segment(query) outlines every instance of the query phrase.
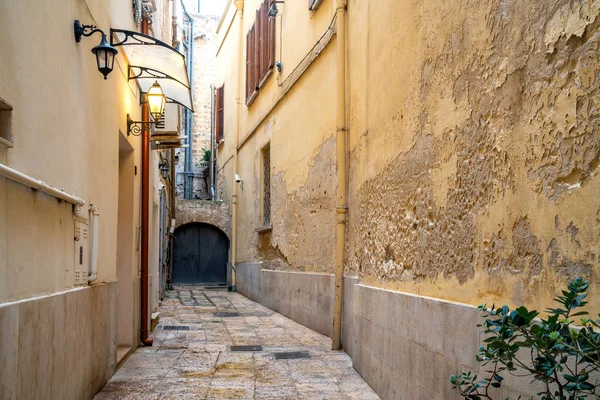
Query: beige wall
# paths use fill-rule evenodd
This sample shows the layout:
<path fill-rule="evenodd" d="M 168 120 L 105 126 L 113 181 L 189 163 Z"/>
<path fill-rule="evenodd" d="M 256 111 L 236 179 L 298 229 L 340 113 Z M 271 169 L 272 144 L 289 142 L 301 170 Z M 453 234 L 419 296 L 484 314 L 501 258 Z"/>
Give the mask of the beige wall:
<path fill-rule="evenodd" d="M 582 276 L 592 279 L 592 297 L 600 291 L 597 198 L 600 192 L 597 175 L 600 141 L 596 113 L 599 82 L 595 75 L 599 2 L 555 0 L 548 4 L 531 1 L 510 3 L 495 1 L 402 2 L 349 0 L 348 5 L 347 83 L 349 174 L 349 208 L 346 255 L 347 272 L 357 272 L 367 284 L 472 304 L 484 302 L 526 303 L 541 310 L 549 305 L 554 293 L 571 277 Z M 287 86 L 278 87 L 276 70 L 249 107 L 242 106 L 238 172 L 244 180 L 238 201 L 238 261 L 264 261 L 267 268 L 333 272 L 335 208 L 335 36 L 284 97 Z M 278 7 L 276 60 L 283 61 L 282 82 L 327 29 L 335 9 L 331 1 L 325 1 L 314 14 L 308 11 L 304 2 L 288 2 Z M 223 41 L 217 57 L 217 85 L 226 82 L 225 142 L 219 149 L 220 167 L 234 154 L 237 117 L 237 57 L 239 33 L 233 5 L 223 19 L 219 33 Z M 253 232 L 260 224 L 260 148 L 271 140 L 273 231 L 264 235 Z M 259 0 L 246 0 L 243 24 L 242 63 L 245 63 L 245 35 L 254 21 Z M 224 169 L 224 196 L 230 195 L 233 171 L 230 160 Z M 279 57 L 280 23 L 283 17 L 283 58 Z"/>
<path fill-rule="evenodd" d="M 110 299 L 102 303 L 90 302 L 85 314 L 95 318 L 72 318 L 81 333 L 110 326 L 111 332 L 98 340 L 107 346 L 108 367 L 98 364 L 92 367 L 103 369 L 77 398 L 90 398 L 113 372 L 116 360 L 115 344 L 136 346 L 139 341 L 139 263 L 141 171 L 141 137 L 127 136 L 126 116 L 129 112 L 134 120 L 140 120 L 139 92 L 135 81 L 127 82 L 127 64 L 121 47 L 112 72 L 105 81 L 97 69 L 95 56 L 89 51 L 101 41 L 98 33 L 76 44 L 73 34 L 73 20 L 78 19 L 84 24 L 95 24 L 106 32 L 111 28 L 139 30 L 134 24 L 131 3 L 118 0 L 60 0 L 51 2 L 28 1 L 0 2 L 0 90 L 0 97 L 12 105 L 13 147 L 6 150 L 0 143 L 0 162 L 85 200 L 82 215 L 87 219 L 89 203 L 94 204 L 100 211 L 98 266 L 98 278 L 92 285 L 104 294 L 106 284 L 121 278 L 120 284 L 110 283 Z M 61 303 L 74 291 L 74 213 L 71 205 L 12 181 L 0 177 L 0 307 L 26 302 L 42 319 L 60 310 L 41 308 L 37 296 L 52 295 Z M 153 203 L 159 204 L 158 155 L 150 152 L 150 171 L 150 308 L 158 306 L 158 218 L 153 218 Z M 154 33 L 167 43 L 171 42 L 170 0 L 158 0 Z M 45 326 L 33 324 L 18 331 L 12 339 L 19 341 L 22 336 L 48 335 Z M 36 365 L 10 359 L 21 376 L 28 376 Z M 122 170 L 118 170 L 121 150 L 130 152 Z M 49 337 L 66 337 L 57 324 Z M 91 352 L 92 342 L 81 341 L 82 351 Z M 129 218 L 119 222 L 119 205 Z M 117 306 L 129 307 L 123 315 L 117 315 Z M 119 182 L 127 184 L 127 191 L 119 193 Z M 129 301 L 116 303 L 125 296 Z M 126 332 L 118 328 L 124 326 L 127 321 Z M 77 363 L 69 368 L 81 368 Z"/>

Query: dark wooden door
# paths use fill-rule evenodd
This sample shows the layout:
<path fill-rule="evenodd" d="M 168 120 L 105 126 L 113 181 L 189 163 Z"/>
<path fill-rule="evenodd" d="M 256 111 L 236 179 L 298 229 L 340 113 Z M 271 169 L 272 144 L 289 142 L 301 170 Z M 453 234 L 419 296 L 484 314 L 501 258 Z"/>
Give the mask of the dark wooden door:
<path fill-rule="evenodd" d="M 175 231 L 174 252 L 172 276 L 172 283 L 177 284 L 220 283 L 226 283 L 229 240 L 223 232 L 214 226 L 206 224 L 187 224 L 180 227 Z"/>

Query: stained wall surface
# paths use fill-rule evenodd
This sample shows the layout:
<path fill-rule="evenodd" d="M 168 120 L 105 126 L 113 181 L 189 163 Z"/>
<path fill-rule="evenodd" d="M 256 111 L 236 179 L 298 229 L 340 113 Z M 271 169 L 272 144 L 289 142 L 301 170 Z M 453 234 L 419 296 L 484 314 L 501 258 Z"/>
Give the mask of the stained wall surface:
<path fill-rule="evenodd" d="M 446 2 L 349 1 L 347 11 L 347 78 L 349 202 L 346 255 L 347 272 L 359 274 L 363 283 L 472 304 L 487 302 L 525 303 L 541 310 L 549 305 L 555 292 L 571 277 L 582 276 L 592 280 L 592 296 L 600 290 L 598 275 L 598 205 L 594 203 L 600 191 L 597 178 L 600 150 L 597 111 L 597 62 L 599 2 L 555 0 L 548 3 L 454 0 Z M 219 164 L 228 169 L 236 147 L 239 151 L 237 169 L 244 182 L 238 193 L 238 261 L 263 261 L 267 268 L 333 272 L 335 205 L 335 37 L 324 37 L 334 12 L 332 2 L 325 0 L 317 11 L 309 12 L 304 4 L 286 4 L 279 7 L 276 60 L 283 62 L 283 71 L 268 78 L 252 104 L 244 105 L 244 92 L 226 90 L 226 140 L 219 152 Z M 237 85 L 239 68 L 243 84 L 245 66 L 234 59 L 239 48 L 239 20 L 232 6 L 221 21 L 218 84 Z M 253 231 L 261 226 L 261 149 L 269 142 L 271 150 L 271 186 L 272 230 L 266 234 Z M 242 22 L 241 63 L 245 63 L 245 35 L 253 23 L 260 1 L 246 0 Z M 319 40 L 319 55 L 304 68 L 303 58 Z M 306 69 L 292 86 L 284 83 L 295 68 Z M 233 167 L 224 174 L 223 186 L 232 187 Z M 241 126 L 237 135 L 238 113 Z"/>
<path fill-rule="evenodd" d="M 503 2 L 499 1 L 456 1 L 440 2 L 407 2 L 401 3 L 349 1 L 349 125 L 350 189 L 347 267 L 360 273 L 363 282 L 473 304 L 484 302 L 524 303 L 543 310 L 568 279 L 579 276 L 592 280 L 592 296 L 599 291 L 597 199 L 600 187 L 597 175 L 600 136 L 597 114 L 597 94 L 600 82 L 596 74 L 600 1 Z M 590 305 L 598 311 L 600 303 Z"/>

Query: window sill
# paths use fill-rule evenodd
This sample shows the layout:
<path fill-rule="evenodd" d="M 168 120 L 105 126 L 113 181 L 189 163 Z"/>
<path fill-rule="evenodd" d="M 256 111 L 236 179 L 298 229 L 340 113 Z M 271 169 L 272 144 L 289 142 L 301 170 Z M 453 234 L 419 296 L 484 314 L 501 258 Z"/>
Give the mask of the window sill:
<path fill-rule="evenodd" d="M 272 230 L 272 225 L 265 225 L 260 227 L 259 227 L 255 229 L 255 232 L 260 234 L 261 233 L 271 232 Z"/>
<path fill-rule="evenodd" d="M 13 148 L 13 144 L 12 142 L 1 137 L 0 138 L 0 146 L 2 146 L 8 148 Z"/>
<path fill-rule="evenodd" d="M 250 107 L 256 98 L 258 94 L 258 90 L 255 90 L 251 96 L 247 99 L 246 104 L 247 107 Z"/>

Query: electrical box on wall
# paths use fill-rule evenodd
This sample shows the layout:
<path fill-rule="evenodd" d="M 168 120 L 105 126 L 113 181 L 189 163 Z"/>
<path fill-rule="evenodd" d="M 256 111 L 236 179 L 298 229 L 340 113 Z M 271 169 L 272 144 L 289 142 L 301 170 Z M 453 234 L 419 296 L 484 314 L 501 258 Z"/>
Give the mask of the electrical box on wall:
<path fill-rule="evenodd" d="M 75 273 L 74 280 L 75 285 L 88 285 L 89 267 L 89 252 L 88 229 L 88 221 L 77 218 L 75 219 L 74 240 L 74 269 Z"/>

